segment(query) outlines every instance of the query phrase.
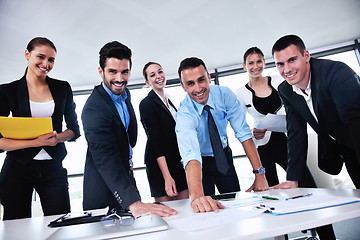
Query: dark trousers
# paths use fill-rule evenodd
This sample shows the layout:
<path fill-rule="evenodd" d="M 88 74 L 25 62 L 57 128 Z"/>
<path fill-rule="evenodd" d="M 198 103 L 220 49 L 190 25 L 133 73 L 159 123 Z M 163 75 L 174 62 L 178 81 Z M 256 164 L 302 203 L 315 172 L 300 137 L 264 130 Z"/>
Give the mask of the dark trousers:
<path fill-rule="evenodd" d="M 287 138 L 284 133 L 272 132 L 269 142 L 267 144 L 258 147 L 258 151 L 261 161 L 262 165 L 266 170 L 266 178 L 270 187 L 279 184 L 279 182 L 276 167 L 276 163 L 278 164 L 286 171 L 288 161 L 287 156 Z"/>
<path fill-rule="evenodd" d="M 357 189 L 359 189 L 360 187 L 360 177 L 359 173 L 360 169 L 360 165 L 358 161 L 357 160 L 355 151 L 351 150 L 347 151 L 342 152 L 343 155 L 345 160 L 345 165 L 347 169 L 348 173 L 354 184 Z M 316 228 L 316 230 L 321 240 L 322 239 L 336 239 L 334 231 L 332 225 L 328 225 Z M 300 181 L 299 183 L 299 187 L 316 187 L 316 184 L 309 181 L 310 177 L 305 177 L 304 181 L 307 181 L 307 183 L 300 185 Z M 306 175 L 310 174 L 307 170 Z M 307 185 L 310 184 L 310 186 L 301 186 L 303 185 Z"/>
<path fill-rule="evenodd" d="M 353 149 L 347 148 L 341 152 L 344 158 L 344 162 L 348 173 L 352 181 L 356 188 L 356 189 L 360 189 L 360 173 L 359 175 L 360 169 L 360 161 L 358 161 L 356 154 L 356 153 Z"/>
<path fill-rule="evenodd" d="M 10 160 L 6 158 L 0 174 L 0 195 L 1 203 L 4 208 L 4 220 L 27 218 L 31 217 L 32 198 L 33 190 L 35 189 L 39 195 L 43 211 L 45 216 L 50 215 L 70 213 L 70 204 L 68 188 L 67 174 L 67 170 L 63 168 L 61 162 L 52 160 L 46 160 L 42 161 L 32 160 L 29 164 L 25 165 Z"/>
<path fill-rule="evenodd" d="M 345 165 L 348 173 L 352 181 L 356 188 L 356 189 L 360 189 L 360 164 L 355 157 L 354 159 L 350 160 L 345 160 Z"/>
<path fill-rule="evenodd" d="M 226 147 L 224 150 L 226 154 L 229 166 L 229 169 L 226 175 L 219 173 L 216 166 L 215 159 L 212 157 L 202 157 L 202 170 L 203 176 L 202 180 L 204 193 L 207 196 L 215 194 L 215 185 L 220 193 L 226 193 L 240 191 L 240 187 L 238 178 L 233 163 L 232 153 L 230 148 Z"/>
<path fill-rule="evenodd" d="M 315 229 L 319 236 L 321 240 L 334 240 L 336 239 L 334 231 L 332 225 L 327 225 L 323 226 L 315 228 Z M 307 167 L 306 169 L 302 180 L 298 182 L 298 186 L 300 187 L 307 188 L 317 188 L 316 182 L 315 181 L 309 169 Z"/>

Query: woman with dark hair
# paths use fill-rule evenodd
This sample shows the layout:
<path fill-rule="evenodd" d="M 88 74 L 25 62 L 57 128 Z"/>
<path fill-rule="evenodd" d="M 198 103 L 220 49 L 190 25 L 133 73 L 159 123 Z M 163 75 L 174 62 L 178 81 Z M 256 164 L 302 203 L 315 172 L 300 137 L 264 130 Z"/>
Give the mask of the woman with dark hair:
<path fill-rule="evenodd" d="M 175 132 L 176 109 L 166 94 L 164 90 L 166 83 L 165 74 L 160 64 L 153 62 L 148 62 L 143 69 L 143 73 L 146 84 L 152 88 L 147 97 L 142 100 L 139 107 L 140 111 L 141 121 L 148 138 L 145 153 L 145 159 L 146 169 L 152 197 L 159 202 L 188 198 L 188 193 L 185 172 L 182 165 Z"/>
<path fill-rule="evenodd" d="M 235 92 L 240 102 L 245 113 L 248 113 L 253 119 L 255 125 L 269 113 L 274 114 L 280 113 L 285 115 L 285 111 L 282 105 L 282 103 L 277 91 L 277 86 L 284 80 L 279 77 L 277 78 L 262 75 L 265 65 L 264 55 L 260 49 L 256 47 L 252 47 L 245 52 L 243 60 L 243 67 L 248 72 L 249 78 L 249 82 Z M 285 171 L 287 166 L 287 139 L 285 133 L 267 131 L 266 129 L 259 129 L 253 128 L 254 142 L 258 148 L 258 152 L 262 163 L 266 171 L 266 176 L 269 186 L 277 185 L 279 182 L 275 163 L 278 163 Z"/>
<path fill-rule="evenodd" d="M 0 195 L 1 203 L 4 207 L 4 220 L 24 218 L 31 217 L 31 205 L 34 188 L 39 194 L 44 215 L 62 214 L 70 212 L 70 205 L 67 176 L 67 171 L 61 164 L 67 153 L 64 143 L 66 141 L 73 141 L 80 136 L 79 128 L 75 111 L 75 105 L 71 88 L 68 82 L 54 79 L 47 76 L 54 66 L 57 51 L 53 43 L 46 38 L 36 37 L 30 41 L 24 53 L 28 63 L 24 76 L 19 80 L 6 84 L 0 85 L 0 116 L 27 117 L 51 117 L 54 131 L 40 136 L 34 139 L 23 140 L 6 138 L 0 135 L 0 151 L 6 151 L 7 153 L 0 175 Z M 63 119 L 65 119 L 67 129 L 63 131 Z"/>

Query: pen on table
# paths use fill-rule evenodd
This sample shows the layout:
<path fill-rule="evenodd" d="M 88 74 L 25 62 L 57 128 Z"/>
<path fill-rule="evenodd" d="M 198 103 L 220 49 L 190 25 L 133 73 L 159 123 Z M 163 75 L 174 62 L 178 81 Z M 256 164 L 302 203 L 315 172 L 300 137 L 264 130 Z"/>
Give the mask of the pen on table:
<path fill-rule="evenodd" d="M 263 199 L 274 200 L 280 200 L 278 198 L 267 196 L 262 196 Z"/>
<path fill-rule="evenodd" d="M 64 218 L 64 217 L 68 215 L 69 214 L 65 214 L 52 221 L 49 223 L 54 223 L 60 221 L 61 219 L 61 222 Z"/>
<path fill-rule="evenodd" d="M 266 207 L 270 209 L 268 210 L 272 210 L 272 211 L 276 209 L 273 207 L 267 206 L 263 204 L 260 204 L 260 208 L 266 208 Z"/>
<path fill-rule="evenodd" d="M 295 199 L 303 197 L 307 197 L 312 195 L 312 193 L 307 193 L 309 194 L 300 195 L 288 198 L 285 199 L 286 201 L 291 199 Z"/>
<path fill-rule="evenodd" d="M 156 202 L 158 201 L 154 202 L 154 204 L 158 204 L 161 205 L 166 206 L 166 205 L 160 202 Z"/>

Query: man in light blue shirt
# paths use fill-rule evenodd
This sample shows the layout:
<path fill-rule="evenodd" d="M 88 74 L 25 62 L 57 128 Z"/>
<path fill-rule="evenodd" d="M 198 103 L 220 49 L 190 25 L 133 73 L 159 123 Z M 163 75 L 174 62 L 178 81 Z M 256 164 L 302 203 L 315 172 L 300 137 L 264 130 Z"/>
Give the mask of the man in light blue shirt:
<path fill-rule="evenodd" d="M 266 190 L 269 188 L 265 176 L 265 172 L 262 166 L 255 146 L 252 139 L 252 135 L 248 126 L 245 120 L 245 116 L 237 99 L 234 93 L 226 87 L 210 85 L 210 76 L 203 61 L 195 57 L 184 59 L 181 63 L 178 71 L 182 86 L 187 93 L 186 97 L 181 103 L 177 116 L 176 131 L 180 153 L 184 162 L 191 199 L 191 206 L 195 212 L 201 212 L 218 211 L 218 208 L 223 208 L 222 204 L 212 199 L 209 195 L 214 194 L 215 184 L 220 193 L 239 191 L 240 189 L 238 180 L 233 163 L 231 151 L 227 144 L 227 140 L 226 127 L 229 122 L 235 133 L 236 138 L 240 141 L 247 155 L 254 170 L 255 176 L 255 180 L 253 184 L 247 191 L 253 190 L 258 191 Z M 210 111 L 215 121 L 218 130 L 229 168 L 225 174 L 220 172 L 215 162 L 212 146 L 210 140 L 208 129 L 208 113 L 204 108 L 207 104 L 210 108 Z"/>

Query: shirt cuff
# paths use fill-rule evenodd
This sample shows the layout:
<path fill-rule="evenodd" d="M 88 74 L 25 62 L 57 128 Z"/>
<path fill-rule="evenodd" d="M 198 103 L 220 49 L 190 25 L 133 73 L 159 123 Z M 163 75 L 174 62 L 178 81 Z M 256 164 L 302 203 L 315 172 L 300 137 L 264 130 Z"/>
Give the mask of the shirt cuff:
<path fill-rule="evenodd" d="M 200 157 L 193 154 L 192 154 L 190 155 L 189 155 L 182 159 L 184 168 L 185 170 L 187 165 L 191 160 L 195 160 L 199 162 L 202 169 L 202 159 L 200 155 Z"/>
<path fill-rule="evenodd" d="M 240 136 L 235 136 L 241 143 L 252 138 L 253 137 L 251 133 L 250 131 L 250 133 Z"/>

